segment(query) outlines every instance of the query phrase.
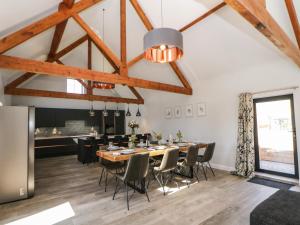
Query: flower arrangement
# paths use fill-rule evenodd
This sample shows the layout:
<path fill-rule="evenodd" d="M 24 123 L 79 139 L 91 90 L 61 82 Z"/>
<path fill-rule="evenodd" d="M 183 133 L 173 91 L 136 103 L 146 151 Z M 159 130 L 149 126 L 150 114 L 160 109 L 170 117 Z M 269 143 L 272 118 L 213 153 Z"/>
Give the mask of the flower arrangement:
<path fill-rule="evenodd" d="M 128 127 L 130 127 L 132 129 L 139 128 L 139 124 L 134 120 L 133 120 L 128 123 Z"/>
<path fill-rule="evenodd" d="M 159 141 L 162 140 L 162 134 L 157 132 L 153 131 L 154 137 L 157 138 L 155 139 Z"/>
<path fill-rule="evenodd" d="M 135 134 L 135 129 L 139 128 L 139 124 L 134 120 L 133 120 L 128 123 L 128 127 L 131 128 L 132 132 L 130 133 Z"/>
<path fill-rule="evenodd" d="M 179 130 L 178 131 L 176 134 L 177 138 L 178 138 L 178 142 L 182 142 L 183 136 L 182 132 Z"/>

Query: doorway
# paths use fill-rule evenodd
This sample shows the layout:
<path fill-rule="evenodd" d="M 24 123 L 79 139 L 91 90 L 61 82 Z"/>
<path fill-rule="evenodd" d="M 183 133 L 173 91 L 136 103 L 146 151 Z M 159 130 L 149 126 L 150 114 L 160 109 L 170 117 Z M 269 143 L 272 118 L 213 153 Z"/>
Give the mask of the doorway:
<path fill-rule="evenodd" d="M 272 174 L 288 177 L 299 178 L 298 170 L 297 149 L 296 135 L 294 111 L 293 95 L 292 94 L 286 95 L 271 97 L 254 99 L 254 109 L 255 141 L 255 163 L 256 171 Z"/>

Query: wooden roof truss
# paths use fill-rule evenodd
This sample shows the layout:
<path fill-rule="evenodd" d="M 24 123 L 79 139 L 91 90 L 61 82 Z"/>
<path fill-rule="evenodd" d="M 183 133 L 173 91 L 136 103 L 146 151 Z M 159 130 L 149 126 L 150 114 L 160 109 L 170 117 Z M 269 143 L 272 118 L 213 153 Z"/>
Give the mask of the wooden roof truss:
<path fill-rule="evenodd" d="M 135 88 L 143 88 L 170 92 L 188 95 L 192 95 L 192 89 L 185 76 L 176 62 L 169 63 L 171 68 L 181 82 L 183 86 L 173 85 L 131 77 L 128 73 L 129 68 L 138 62 L 143 59 L 143 53 L 135 57 L 131 60 L 127 62 L 126 27 L 126 0 L 120 0 L 120 33 L 121 55 L 120 60 L 115 54 L 79 15 L 80 12 L 98 3 L 102 2 L 102 0 L 81 0 L 75 4 L 73 0 L 64 0 L 59 4 L 58 11 L 20 30 L 5 37 L 0 40 L 0 68 L 24 71 L 25 73 L 10 83 L 5 86 L 5 94 L 16 95 L 46 97 L 87 100 L 137 104 L 143 104 L 144 100 Z M 281 28 L 267 11 L 265 4 L 265 0 L 224 0 L 224 2 L 220 3 L 179 30 L 181 32 L 188 30 L 194 25 L 203 20 L 226 5 L 230 6 L 239 13 L 257 29 L 269 39 L 282 51 L 298 65 L 300 66 L 300 50 L 294 45 Z M 50 28 L 55 26 L 55 30 L 49 53 L 45 62 L 4 55 L 4 53 L 20 44 Z M 20 88 L 17 87 L 37 74 L 42 74 L 77 79 L 86 89 L 86 94 L 74 94 L 70 93 Z M 119 97 L 100 96 L 93 93 L 93 81 L 103 82 L 117 84 L 126 85 L 136 98 L 132 99 Z M 88 40 L 88 64 L 86 69 L 64 65 L 61 58 L 74 49 Z M 73 18 L 86 33 L 85 35 L 62 50 L 58 51 L 61 40 L 69 18 Z M 115 71 L 112 73 L 101 72 L 93 70 L 92 65 L 92 42 L 113 67 Z M 297 39 L 300 47 L 300 32 L 299 24 L 293 4 L 292 0 L 285 0 Z M 129 0 L 148 31 L 155 29 L 137 0 Z"/>

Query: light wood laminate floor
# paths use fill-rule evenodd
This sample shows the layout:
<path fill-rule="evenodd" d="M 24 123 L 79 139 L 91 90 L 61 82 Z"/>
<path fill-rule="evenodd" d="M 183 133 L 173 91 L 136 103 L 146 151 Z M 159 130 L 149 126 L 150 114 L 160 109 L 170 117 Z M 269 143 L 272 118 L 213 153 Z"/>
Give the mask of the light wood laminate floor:
<path fill-rule="evenodd" d="M 97 164 L 84 165 L 78 162 L 76 156 L 67 156 L 54 158 L 42 159 L 36 161 L 36 192 L 33 198 L 26 200 L 0 205 L 0 224 L 5 224 L 40 212 L 67 202 L 69 202 L 75 214 L 74 216 L 59 223 L 63 225 L 74 224 L 124 225 L 128 224 L 141 225 L 152 225 L 156 224 L 163 225 L 185 224 L 202 225 L 249 225 L 249 214 L 255 206 L 272 194 L 278 190 L 275 189 L 250 183 L 244 179 L 230 175 L 226 172 L 222 171 L 216 171 L 216 178 L 209 174 L 206 182 L 202 175 L 200 183 L 194 182 L 188 189 L 184 183 L 180 183 L 180 190 L 177 189 L 175 184 L 171 185 L 171 189 L 168 195 L 164 197 L 158 186 L 157 182 L 152 184 L 149 191 L 150 203 L 147 202 L 145 195 L 138 194 L 134 194 L 130 201 L 130 211 L 127 211 L 126 202 L 124 193 L 119 193 L 113 202 L 112 197 L 115 185 L 115 180 L 111 178 L 109 184 L 107 193 L 102 186 L 98 187 L 99 168 Z"/>

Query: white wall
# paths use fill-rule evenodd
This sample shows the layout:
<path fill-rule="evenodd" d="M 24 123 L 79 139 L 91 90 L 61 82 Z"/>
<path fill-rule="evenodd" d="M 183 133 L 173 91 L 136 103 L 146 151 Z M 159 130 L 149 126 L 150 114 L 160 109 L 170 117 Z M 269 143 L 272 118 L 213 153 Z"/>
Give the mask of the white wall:
<path fill-rule="evenodd" d="M 192 83 L 194 92 L 193 96 L 169 95 L 165 98 L 153 93 L 145 106 L 147 126 L 147 130 L 152 130 L 161 131 L 166 139 L 169 134 L 175 135 L 178 129 L 182 131 L 186 139 L 190 140 L 208 142 L 216 142 L 216 151 L 212 163 L 221 168 L 230 170 L 234 168 L 237 136 L 238 95 L 243 92 L 253 92 L 300 85 L 300 75 L 299 68 L 287 59 L 279 59 L 272 63 L 264 64 L 230 74 L 226 74 L 196 83 Z M 300 113 L 300 89 L 293 91 L 294 95 L 296 122 L 296 129 L 299 131 L 297 136 L 300 141 L 300 121 L 299 117 Z M 173 108 L 179 105 L 182 109 L 182 117 L 179 119 L 164 119 L 164 111 L 167 106 Z M 207 106 L 207 117 L 196 117 L 196 104 L 203 101 Z M 184 110 L 187 104 L 193 104 L 194 108 L 194 117 L 190 118 L 186 118 L 184 114 Z M 281 94 L 283 93 L 270 93 L 266 95 Z"/>
<path fill-rule="evenodd" d="M 11 97 L 9 96 L 5 96 L 4 93 L 4 83 L 2 75 L 0 73 L 0 106 L 6 105 L 10 105 L 11 101 Z"/>

